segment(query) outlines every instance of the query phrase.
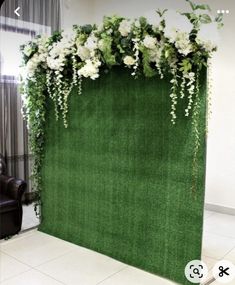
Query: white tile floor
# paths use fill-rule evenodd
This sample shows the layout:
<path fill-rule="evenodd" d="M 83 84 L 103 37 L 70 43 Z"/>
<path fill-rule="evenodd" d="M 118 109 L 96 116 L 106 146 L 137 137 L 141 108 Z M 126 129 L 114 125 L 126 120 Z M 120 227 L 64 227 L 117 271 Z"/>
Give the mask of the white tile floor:
<path fill-rule="evenodd" d="M 0 284 L 5 285 L 57 285 L 61 284 L 72 285 L 174 285 L 175 283 L 145 272 L 122 263 L 108 257 L 92 251 L 72 244 L 42 233 L 36 230 L 32 230 L 21 234 L 7 241 L 0 241 Z M 218 260 L 223 259 L 229 260 L 235 264 L 235 216 L 232 216 L 206 211 L 205 215 L 204 230 L 203 253 L 203 259 L 211 270 L 214 265 Z M 235 280 L 230 285 L 235 284 Z M 213 285 L 218 284 L 214 281 Z M 212 275 L 210 270 L 210 277 Z"/>

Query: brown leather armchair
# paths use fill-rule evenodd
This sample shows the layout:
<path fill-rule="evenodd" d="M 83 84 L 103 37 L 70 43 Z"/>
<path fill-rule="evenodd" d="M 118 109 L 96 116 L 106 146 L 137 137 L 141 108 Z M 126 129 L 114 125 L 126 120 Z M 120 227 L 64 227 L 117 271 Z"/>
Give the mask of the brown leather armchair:
<path fill-rule="evenodd" d="M 25 192 L 27 185 L 23 180 L 13 178 L 6 175 L 5 176 L 6 168 L 4 160 L 0 156 L 0 239 L 5 238 L 11 236 L 20 232 L 22 223 L 22 204 L 21 202 L 23 193 Z"/>

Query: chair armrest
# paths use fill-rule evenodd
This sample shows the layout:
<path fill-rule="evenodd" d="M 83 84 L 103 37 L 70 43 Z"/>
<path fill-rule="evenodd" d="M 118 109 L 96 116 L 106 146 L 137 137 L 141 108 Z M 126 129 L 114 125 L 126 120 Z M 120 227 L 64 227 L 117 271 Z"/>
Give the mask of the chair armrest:
<path fill-rule="evenodd" d="M 21 201 L 23 193 L 26 191 L 27 185 L 25 181 L 11 177 L 3 175 L 0 175 L 0 192 L 4 192 L 7 195 L 13 199 Z"/>

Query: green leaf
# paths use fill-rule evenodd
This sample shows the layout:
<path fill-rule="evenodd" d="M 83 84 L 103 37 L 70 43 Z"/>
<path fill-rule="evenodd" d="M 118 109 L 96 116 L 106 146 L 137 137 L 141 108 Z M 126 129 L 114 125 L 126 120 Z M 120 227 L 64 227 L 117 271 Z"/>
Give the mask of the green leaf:
<path fill-rule="evenodd" d="M 92 25 L 85 25 L 81 27 L 81 31 L 87 34 L 90 34 L 91 33 L 93 29 Z"/>
<path fill-rule="evenodd" d="M 187 73 L 192 69 L 192 65 L 189 60 L 190 59 L 183 59 L 181 63 L 180 64 L 181 67 L 180 70 L 181 71 L 185 73 Z"/>
<path fill-rule="evenodd" d="M 191 1 L 189 0 L 185 0 L 188 2 L 189 2 L 190 5 L 193 11 L 196 9 L 196 5 Z"/>
<path fill-rule="evenodd" d="M 155 11 L 157 12 L 156 13 L 161 17 L 165 16 L 163 15 L 169 10 L 167 9 L 161 10 L 159 9 Z"/>
<path fill-rule="evenodd" d="M 210 6 L 205 4 L 200 4 L 202 5 L 197 5 L 195 6 L 195 10 L 199 10 L 198 9 L 202 10 L 206 10 L 211 11 L 211 10 Z"/>
<path fill-rule="evenodd" d="M 199 16 L 200 18 L 201 23 L 206 24 L 213 22 L 212 21 L 211 17 L 207 14 L 203 14 Z"/>
<path fill-rule="evenodd" d="M 107 37 L 103 37 L 103 46 L 102 50 L 103 56 L 105 60 L 108 65 L 115 65 L 116 63 L 116 59 L 114 54 L 112 54 L 112 44 L 113 40 L 111 36 L 105 36 Z"/>
<path fill-rule="evenodd" d="M 146 27 L 148 23 L 146 18 L 144 17 L 140 17 L 139 20 L 140 24 L 142 27 Z"/>

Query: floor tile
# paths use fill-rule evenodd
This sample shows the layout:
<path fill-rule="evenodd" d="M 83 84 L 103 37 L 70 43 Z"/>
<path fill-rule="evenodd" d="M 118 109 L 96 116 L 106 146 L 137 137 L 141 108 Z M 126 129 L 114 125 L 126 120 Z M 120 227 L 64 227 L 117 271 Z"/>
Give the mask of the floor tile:
<path fill-rule="evenodd" d="M 37 269 L 46 274 L 68 285 L 94 285 L 100 282 L 115 273 L 126 267 L 126 265 L 122 263 L 101 254 L 99 254 L 90 250 L 79 247 L 72 252 L 65 255 L 52 261 L 37 267 Z"/>
<path fill-rule="evenodd" d="M 2 281 L 12 277 L 29 270 L 30 268 L 30 267 L 24 264 L 9 256 L 5 254 L 0 252 L 0 282 L 2 282 Z"/>
<path fill-rule="evenodd" d="M 37 230 L 38 229 L 32 229 L 32 230 L 21 232 L 18 234 L 13 236 L 9 239 L 5 240 L 6 239 L 1 239 L 0 242 L 0 249 L 1 251 L 1 246 L 4 244 L 8 244 L 16 240 L 18 240 L 26 237 L 27 236 L 34 234 Z"/>
<path fill-rule="evenodd" d="M 213 271 L 212 269 L 211 269 L 208 274 L 208 277 L 205 283 L 209 281 L 210 280 L 214 279 L 215 280 L 209 285 L 220 285 L 224 283 L 218 282 L 217 282 L 214 278 L 212 270 Z M 235 280 L 233 280 L 230 282 L 225 284 L 228 285 L 234 285 L 235 284 Z"/>
<path fill-rule="evenodd" d="M 226 260 L 228 260 L 235 264 L 235 248 L 227 254 L 224 258 Z M 235 282 L 234 283 L 235 285 Z"/>
<path fill-rule="evenodd" d="M 23 285 L 27 284 L 32 285 L 60 285 L 64 283 L 62 283 L 57 281 L 35 270 L 31 270 L 29 271 L 24 273 L 17 276 L 13 278 L 11 278 L 1 283 L 3 285 Z"/>
<path fill-rule="evenodd" d="M 138 269 L 132 267 L 128 267 L 123 270 L 115 274 L 109 278 L 98 284 L 101 285 L 151 285 L 157 285 L 155 284 L 164 285 L 173 285 L 177 284 L 165 279 L 161 278 L 157 276 Z"/>
<path fill-rule="evenodd" d="M 73 249 L 75 245 L 64 241 L 43 233 L 36 231 L 31 234 L 25 236 L 25 237 L 13 240 L 6 243 L 1 243 L 1 251 L 33 267 L 37 266 L 50 260 L 60 256 L 68 252 Z"/>
<path fill-rule="evenodd" d="M 215 281 L 210 285 L 221 285 L 222 284 L 220 281 L 220 283 L 216 281 Z M 234 279 L 233 281 L 232 281 L 228 283 L 225 284 L 227 285 L 234 285 L 235 283 Z"/>
<path fill-rule="evenodd" d="M 208 233 L 215 234 L 228 237 L 235 238 L 235 216 L 217 213 L 213 215 L 204 220 L 204 231 Z"/>
<path fill-rule="evenodd" d="M 202 260 L 207 266 L 209 271 L 210 270 L 211 270 L 218 261 L 219 260 L 210 257 L 204 256 L 202 256 Z"/>
<path fill-rule="evenodd" d="M 208 233 L 204 233 L 203 238 L 202 255 L 212 258 L 217 259 L 221 259 L 232 250 L 235 246 L 235 239 L 230 238 L 217 235 Z"/>
<path fill-rule="evenodd" d="M 212 270 L 213 269 L 209 270 L 206 280 L 201 284 L 204 284 L 208 283 L 208 282 L 213 280 L 214 278 L 213 275 Z M 215 279 L 213 282 L 214 283 L 209 284 L 211 285 L 214 285 Z"/>

